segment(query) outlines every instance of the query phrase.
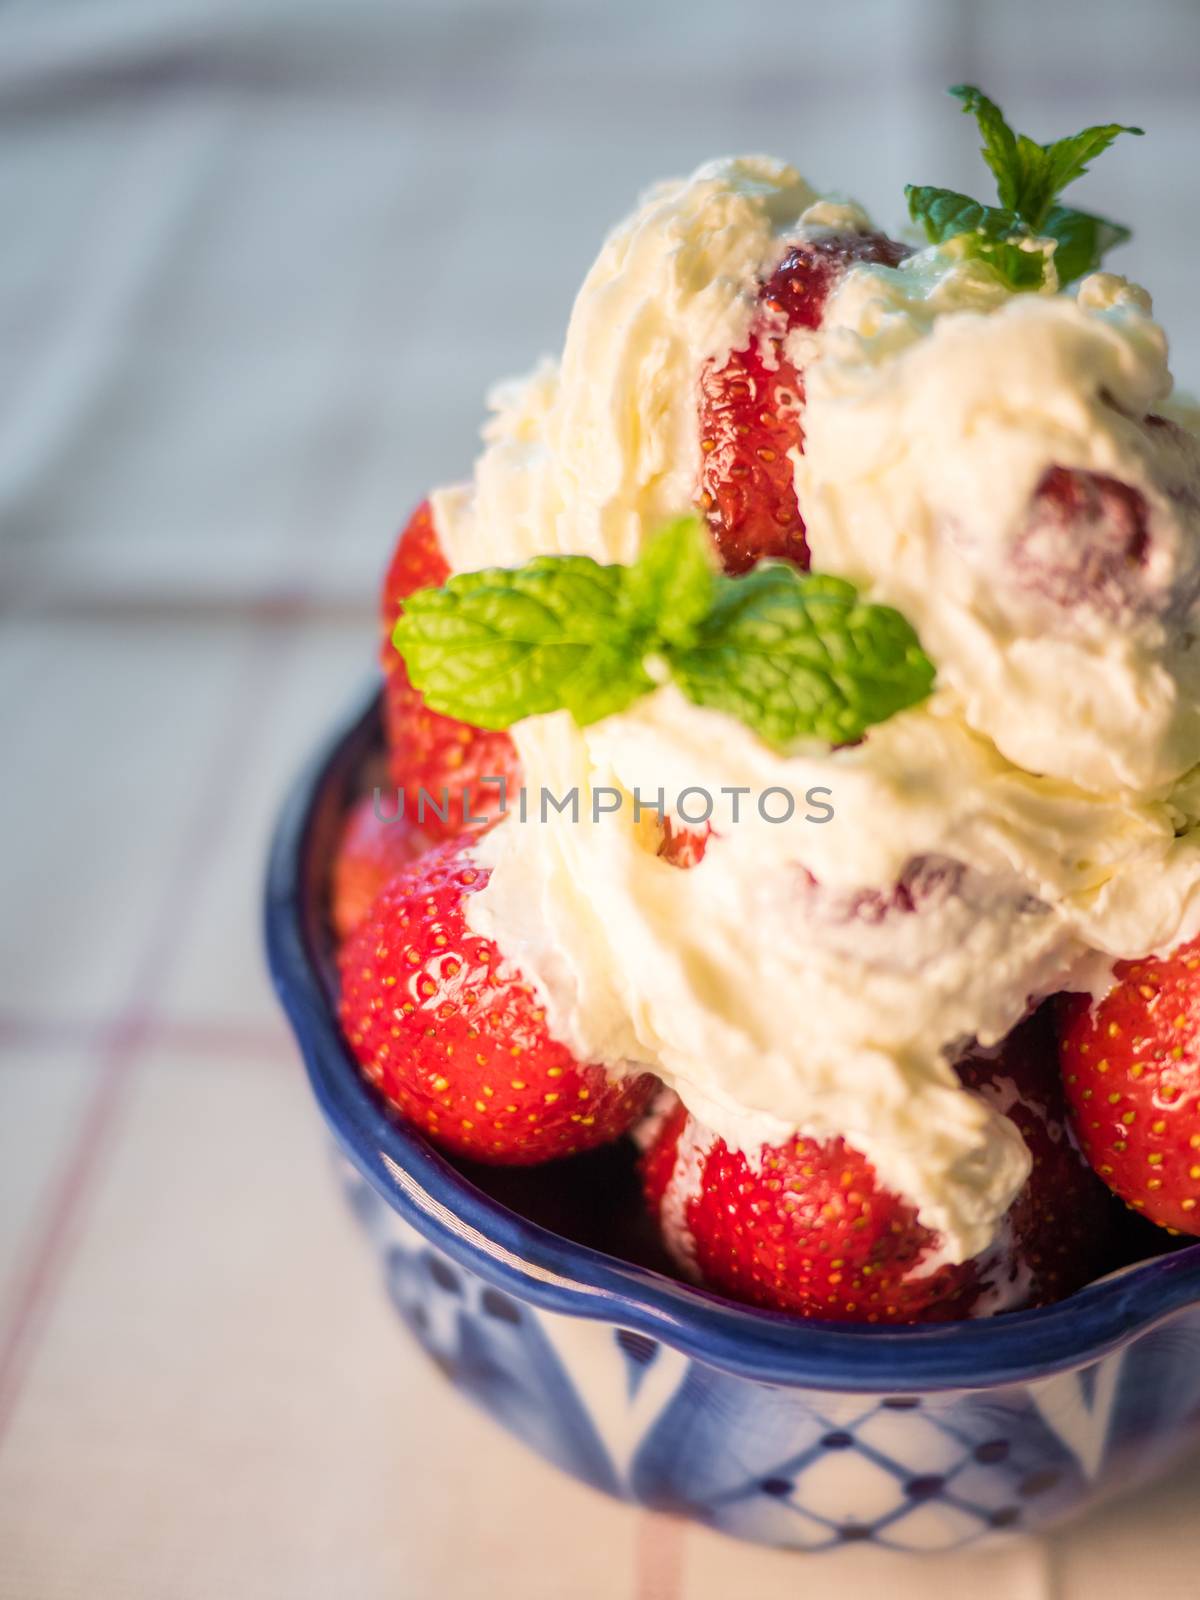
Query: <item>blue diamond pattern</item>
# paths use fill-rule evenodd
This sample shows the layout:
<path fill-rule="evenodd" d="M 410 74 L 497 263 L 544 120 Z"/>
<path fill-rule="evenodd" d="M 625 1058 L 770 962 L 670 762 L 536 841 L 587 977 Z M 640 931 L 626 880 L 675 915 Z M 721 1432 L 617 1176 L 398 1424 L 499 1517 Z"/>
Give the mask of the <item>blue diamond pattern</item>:
<path fill-rule="evenodd" d="M 380 1253 L 390 1297 L 405 1324 L 446 1375 L 532 1448 L 594 1486 L 651 1507 L 679 1512 L 743 1538 L 817 1552 L 860 1541 L 905 1550 L 952 1549 L 1004 1530 L 1037 1528 L 1149 1471 L 1196 1436 L 1200 1420 L 1200 1314 L 1188 1313 L 1092 1367 L 1029 1387 L 874 1397 L 770 1387 L 690 1361 L 636 1330 L 542 1311 L 501 1291 L 437 1252 L 347 1167 L 344 1182 L 355 1214 Z"/>

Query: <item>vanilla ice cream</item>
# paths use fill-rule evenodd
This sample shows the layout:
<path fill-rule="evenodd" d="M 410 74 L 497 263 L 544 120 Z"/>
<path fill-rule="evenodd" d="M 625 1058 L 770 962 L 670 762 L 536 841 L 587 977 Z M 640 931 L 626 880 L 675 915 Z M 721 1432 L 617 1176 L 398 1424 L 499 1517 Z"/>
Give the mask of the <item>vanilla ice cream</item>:
<path fill-rule="evenodd" d="M 787 353 L 806 372 L 805 453 L 795 457 L 795 483 L 816 570 L 842 575 L 909 618 L 939 673 L 932 698 L 872 729 L 855 747 L 772 750 L 739 721 L 692 704 L 668 684 L 623 713 L 581 730 L 561 711 L 513 729 L 529 790 L 581 791 L 580 815 L 511 816 L 477 845 L 493 872 L 466 913 L 541 992 L 551 1030 L 583 1059 L 652 1068 L 714 1132 L 749 1153 L 794 1133 L 846 1137 L 941 1237 L 943 1258 L 962 1261 L 987 1248 L 1028 1172 L 1028 1154 L 1013 1124 L 960 1087 L 951 1063 L 967 1041 L 997 1042 L 1039 997 L 1067 986 L 1101 986 L 1113 960 L 1167 947 L 1200 930 L 1200 648 L 1194 643 L 1200 576 L 1200 450 L 1178 423 L 1145 424 L 1171 391 L 1164 338 L 1141 291 L 1106 273 L 1087 278 L 1075 293 L 1010 294 L 988 269 L 945 248 L 919 251 L 897 268 L 853 265 L 832 298 L 819 332 L 794 334 Z M 694 503 L 699 474 L 698 373 L 752 338 L 758 289 L 799 231 L 870 226 L 859 208 L 819 198 L 791 168 L 760 158 L 709 164 L 687 181 L 661 186 L 611 235 L 578 295 L 561 359 L 498 391 L 472 484 L 433 495 L 436 527 L 454 571 L 518 564 L 541 552 L 629 562 L 659 525 Z M 1054 524 L 1028 531 L 1030 500 L 1050 467 L 1081 468 L 1140 490 L 1146 506 L 1146 546 L 1100 597 L 1072 597 L 1054 574 L 1087 555 L 1057 549 Z M 685 872 L 659 857 L 654 817 L 631 803 L 663 791 L 668 811 L 689 787 L 713 796 L 712 837 L 701 862 Z M 791 821 L 767 821 L 755 800 L 768 791 L 795 797 Z M 630 802 L 594 819 L 589 797 L 613 789 Z"/>

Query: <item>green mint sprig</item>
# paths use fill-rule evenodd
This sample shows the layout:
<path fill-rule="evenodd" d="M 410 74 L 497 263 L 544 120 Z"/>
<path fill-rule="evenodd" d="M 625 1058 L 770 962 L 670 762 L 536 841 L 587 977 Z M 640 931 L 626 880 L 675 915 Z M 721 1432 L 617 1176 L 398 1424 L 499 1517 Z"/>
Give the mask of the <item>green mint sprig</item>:
<path fill-rule="evenodd" d="M 466 573 L 408 596 L 392 637 L 412 682 L 433 710 L 483 728 L 502 729 L 531 716 L 565 708 L 581 727 L 623 710 L 669 678 L 694 703 L 738 717 L 770 744 L 783 747 L 803 737 L 842 744 L 929 695 L 935 672 L 906 619 L 889 607 L 861 602 L 850 582 L 770 562 L 734 578 L 714 569 L 710 540 L 699 518 L 686 515 L 659 531 L 633 565 L 603 565 L 579 556 L 539 556 L 521 567 Z"/>
<path fill-rule="evenodd" d="M 952 190 L 930 186 L 906 185 L 910 217 L 921 226 L 932 244 L 957 240 L 969 255 L 987 262 L 1013 290 L 1039 289 L 1045 281 L 1045 253 L 1037 241 L 1054 240 L 1053 261 L 1060 288 L 1098 267 L 1106 251 L 1131 237 L 1129 228 L 1098 216 L 1056 203 L 1062 190 L 1088 170 L 1088 163 L 1109 147 L 1122 132 L 1141 136 L 1143 129 L 1113 123 L 1090 127 L 1077 134 L 1043 144 L 1013 130 L 996 103 L 972 85 L 958 85 L 948 91 L 962 102 L 962 111 L 975 117 L 981 133 L 983 158 L 996 178 L 999 206 L 985 205 Z"/>

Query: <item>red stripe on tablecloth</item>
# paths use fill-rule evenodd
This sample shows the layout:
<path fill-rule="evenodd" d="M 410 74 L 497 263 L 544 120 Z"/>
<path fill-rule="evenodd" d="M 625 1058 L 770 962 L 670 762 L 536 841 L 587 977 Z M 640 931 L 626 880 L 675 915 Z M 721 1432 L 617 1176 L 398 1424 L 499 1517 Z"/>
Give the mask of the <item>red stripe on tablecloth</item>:
<path fill-rule="evenodd" d="M 180 853 L 151 926 L 128 999 L 114 1023 L 95 1038 L 100 1058 L 95 1082 L 73 1142 L 64 1159 L 23 1267 L 19 1271 L 0 1340 L 0 1442 L 11 1421 L 29 1363 L 65 1272 L 99 1173 L 112 1147 L 135 1071 L 153 1034 L 148 998 L 160 992 L 180 948 L 198 897 L 194 892 L 220 838 L 234 781 L 267 704 L 268 695 L 280 678 L 290 639 L 270 629 L 252 638 L 244 691 L 235 696 L 232 713 L 219 738 L 195 814 L 183 832 Z"/>
<path fill-rule="evenodd" d="M 192 1051 L 199 1055 L 219 1055 L 247 1059 L 297 1060 L 297 1050 L 291 1035 L 281 1021 L 278 1025 L 171 1017 L 148 1010 L 144 1018 L 144 1046 Z M 82 1049 L 99 1050 L 118 1019 L 59 1018 L 49 1019 L 0 1010 L 0 1047 L 18 1046 L 33 1049 Z"/>
<path fill-rule="evenodd" d="M 113 1027 L 101 1052 L 96 1081 L 73 1144 L 66 1157 L 29 1257 L 18 1277 L 0 1351 L 0 1442 L 7 1431 L 38 1332 L 64 1268 L 97 1172 L 118 1121 L 142 1041 L 140 1025 L 133 1017 Z"/>
<path fill-rule="evenodd" d="M 682 1519 L 645 1511 L 640 1517 L 635 1550 L 635 1571 L 634 1600 L 682 1600 L 683 1588 L 684 1544 L 686 1524 Z"/>

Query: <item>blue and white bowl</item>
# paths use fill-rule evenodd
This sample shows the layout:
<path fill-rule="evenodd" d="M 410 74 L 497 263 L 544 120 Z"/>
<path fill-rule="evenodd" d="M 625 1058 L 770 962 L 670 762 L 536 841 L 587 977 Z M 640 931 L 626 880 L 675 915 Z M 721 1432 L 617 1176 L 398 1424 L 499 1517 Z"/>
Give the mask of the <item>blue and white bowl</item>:
<path fill-rule="evenodd" d="M 380 745 L 375 698 L 302 778 L 286 805 L 273 846 L 266 895 L 266 936 L 272 974 L 336 1145 L 344 1189 L 379 1260 L 398 1317 L 447 1376 L 525 1442 L 568 1472 L 620 1498 L 682 1514 L 745 1539 L 811 1551 L 860 1540 L 907 1551 L 957 1548 L 1005 1530 L 1041 1529 L 1156 1475 L 1200 1436 L 1200 1244 L 1143 1262 L 1047 1308 L 977 1322 L 887 1330 L 814 1323 L 742 1307 L 678 1282 L 656 1269 L 631 1220 L 628 1249 L 596 1248 L 597 1216 L 634 1203 L 629 1157 L 618 1149 L 519 1176 L 457 1167 L 391 1115 L 361 1078 L 339 1032 L 326 897 L 327 870 L 342 816 Z"/>

